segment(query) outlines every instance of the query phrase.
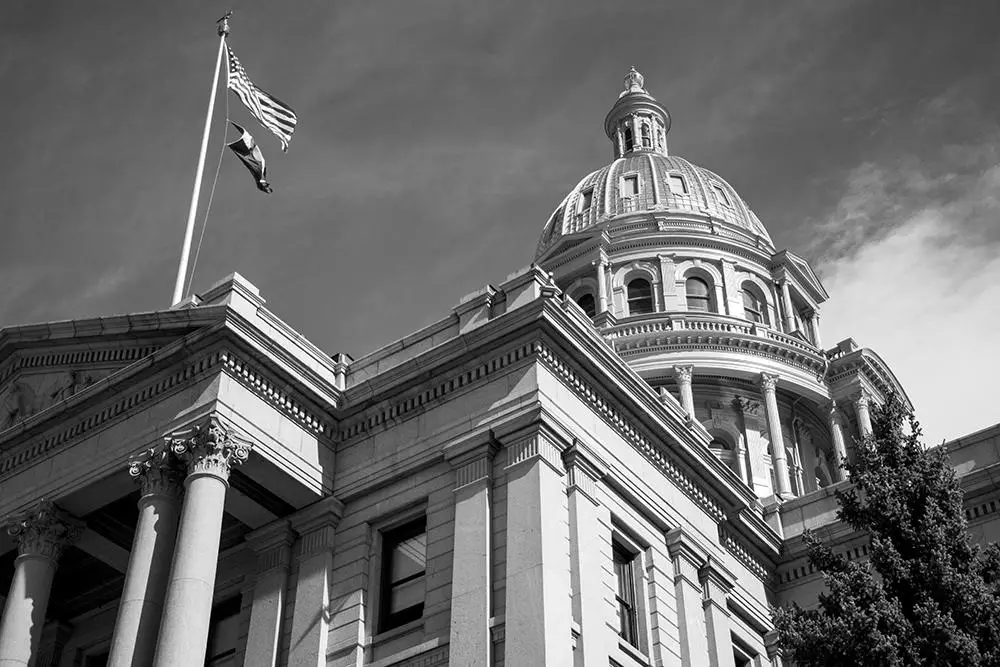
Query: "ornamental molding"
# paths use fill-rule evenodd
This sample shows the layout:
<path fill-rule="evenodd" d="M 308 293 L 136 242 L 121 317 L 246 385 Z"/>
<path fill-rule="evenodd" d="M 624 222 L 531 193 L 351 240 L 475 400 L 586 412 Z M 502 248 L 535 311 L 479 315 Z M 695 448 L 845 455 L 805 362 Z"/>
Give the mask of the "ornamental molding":
<path fill-rule="evenodd" d="M 149 344 L 140 346 L 122 347 L 108 347 L 100 349 L 87 349 L 64 351 L 48 349 L 32 353 L 28 352 L 16 352 L 4 363 L 0 365 L 0 384 L 5 382 L 18 371 L 26 369 L 36 369 L 58 367 L 76 367 L 94 365 L 102 366 L 113 365 L 124 367 L 159 350 L 163 344 Z"/>
<path fill-rule="evenodd" d="M 630 418 L 626 417 L 623 412 L 616 408 L 610 400 L 583 379 L 551 348 L 541 341 L 535 341 L 534 345 L 540 360 L 547 367 L 572 391 L 592 408 L 603 420 L 636 449 L 680 490 L 692 500 L 717 522 L 722 520 L 725 514 L 722 506 L 709 495 L 693 478 L 683 471 L 675 459 L 662 447 L 655 445 Z"/>
<path fill-rule="evenodd" d="M 38 556 L 58 561 L 66 547 L 77 541 L 85 529 L 85 523 L 64 511 L 50 501 L 42 500 L 33 509 L 29 510 L 7 527 L 7 533 L 17 541 L 19 555 Z"/>
<path fill-rule="evenodd" d="M 742 539 L 724 524 L 719 525 L 719 541 L 735 559 L 742 564 L 756 577 L 764 583 L 769 583 L 771 579 L 771 569 L 760 559 L 755 557 L 745 545 Z"/>
<path fill-rule="evenodd" d="M 449 654 L 449 646 L 445 645 L 431 650 L 411 658 L 393 664 L 393 667 L 437 667 L 448 664 Z"/>
<path fill-rule="evenodd" d="M 227 483 L 232 467 L 244 463 L 249 457 L 253 443 L 239 435 L 230 427 L 224 424 L 214 413 L 204 422 L 173 432 L 165 438 L 165 444 L 169 451 L 185 465 L 189 476 L 208 475 L 216 477 Z"/>
<path fill-rule="evenodd" d="M 132 413 L 140 406 L 151 402 L 169 392 L 177 391 L 219 364 L 222 353 L 214 351 L 153 382 L 142 384 L 119 394 L 114 402 L 95 409 L 89 414 L 72 421 L 70 425 L 29 440 L 21 446 L 15 448 L 0 459 L 0 480 L 12 475 L 21 467 L 34 462 L 54 449 L 82 439 L 112 421 Z"/>
<path fill-rule="evenodd" d="M 260 368 L 229 348 L 219 352 L 220 360 L 227 374 L 264 401 L 268 403 L 312 433 L 332 438 L 333 430 L 331 425 L 314 412 L 304 407 L 304 401 L 289 390 L 289 384 L 285 382 L 280 383 Z"/>
<path fill-rule="evenodd" d="M 787 348 L 764 339 L 749 339 L 721 332 L 679 331 L 671 335 L 622 343 L 612 339 L 615 351 L 624 358 L 659 352 L 704 351 L 739 354 L 769 359 L 806 372 L 816 379 L 817 384 L 823 384 L 822 372 L 823 364 L 819 357 L 791 352 Z"/>

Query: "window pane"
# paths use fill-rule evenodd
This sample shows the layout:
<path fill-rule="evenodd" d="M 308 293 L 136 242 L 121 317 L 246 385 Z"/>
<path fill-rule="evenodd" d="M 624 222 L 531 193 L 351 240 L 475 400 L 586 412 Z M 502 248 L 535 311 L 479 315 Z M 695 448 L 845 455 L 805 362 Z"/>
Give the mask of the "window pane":
<path fill-rule="evenodd" d="M 683 195 L 688 194 L 688 191 L 683 177 L 675 174 L 670 176 L 668 181 L 670 189 L 673 194 Z"/>
<path fill-rule="evenodd" d="M 730 206 L 730 202 L 728 197 L 722 187 L 718 185 L 712 185 L 717 197 L 722 204 L 726 206 Z"/>
<path fill-rule="evenodd" d="M 591 188 L 582 193 L 582 197 L 580 207 L 580 211 L 586 210 L 590 208 L 592 203 L 593 191 Z"/>
<path fill-rule="evenodd" d="M 425 577 L 421 576 L 404 583 L 393 586 L 390 596 L 389 613 L 396 613 L 400 611 L 423 603 L 425 594 Z"/>
<path fill-rule="evenodd" d="M 637 195 L 639 192 L 639 184 L 637 175 L 625 177 L 625 195 Z"/>
<path fill-rule="evenodd" d="M 395 583 L 401 580 L 423 572 L 426 568 L 426 532 L 401 542 L 393 548 L 391 556 L 391 582 Z"/>
<path fill-rule="evenodd" d="M 577 298 L 577 303 L 589 317 L 594 317 L 596 313 L 596 305 L 594 297 L 592 294 L 587 293 Z"/>

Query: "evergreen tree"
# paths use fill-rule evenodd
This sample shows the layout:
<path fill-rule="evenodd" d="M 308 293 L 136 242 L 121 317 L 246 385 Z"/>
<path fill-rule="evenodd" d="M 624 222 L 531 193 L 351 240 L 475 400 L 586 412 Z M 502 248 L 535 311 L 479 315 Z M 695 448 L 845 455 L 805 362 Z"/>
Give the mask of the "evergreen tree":
<path fill-rule="evenodd" d="M 873 412 L 873 433 L 857 444 L 855 462 L 847 465 L 853 487 L 835 494 L 840 504 L 837 518 L 871 538 L 867 562 L 851 561 L 827 547 L 811 531 L 804 534 L 809 561 L 823 576 L 828 590 L 819 596 L 819 608 L 804 610 L 797 605 L 772 611 L 786 656 L 798 667 L 845 665 L 928 666 L 1000 666 L 1000 550 L 995 543 L 984 549 L 971 542 L 964 513 L 963 493 L 943 447 L 927 450 L 920 443 L 921 430 L 913 415 L 895 397 Z"/>

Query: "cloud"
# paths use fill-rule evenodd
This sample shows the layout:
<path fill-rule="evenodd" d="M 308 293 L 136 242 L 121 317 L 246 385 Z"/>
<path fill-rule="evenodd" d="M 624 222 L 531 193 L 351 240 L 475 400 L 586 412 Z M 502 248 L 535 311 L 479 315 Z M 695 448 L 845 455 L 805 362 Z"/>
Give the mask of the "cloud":
<path fill-rule="evenodd" d="M 1000 374 L 1000 356 L 995 349 L 1000 323 L 1000 238 L 996 238 L 1000 209 L 1000 166 L 995 163 L 1000 140 L 983 143 L 945 146 L 933 162 L 907 156 L 882 164 L 867 162 L 857 166 L 845 177 L 843 194 L 832 213 L 820 223 L 816 248 L 823 258 L 817 267 L 832 298 L 823 311 L 824 339 L 831 344 L 849 336 L 879 352 L 894 371 L 913 402 L 929 444 L 952 439 L 1000 421 L 1000 411 L 989 383 Z"/>

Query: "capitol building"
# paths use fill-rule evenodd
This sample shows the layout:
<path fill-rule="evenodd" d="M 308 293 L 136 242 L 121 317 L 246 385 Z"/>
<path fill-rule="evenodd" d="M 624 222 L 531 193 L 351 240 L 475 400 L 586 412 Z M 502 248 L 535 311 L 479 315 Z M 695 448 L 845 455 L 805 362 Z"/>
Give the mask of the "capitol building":
<path fill-rule="evenodd" d="M 824 341 L 821 314 L 828 294 L 807 259 L 774 245 L 763 222 L 724 178 L 669 152 L 671 117 L 633 68 L 603 122 L 611 160 L 554 199 L 529 266 L 468 295 L 431 325 L 360 357 L 322 350 L 276 316 L 258 289 L 238 273 L 166 310 L 0 328 L 0 601 L 0 667 L 372 666 L 761 667 L 784 664 L 769 612 L 774 604 L 814 604 L 823 580 L 807 563 L 800 533 L 812 527 L 852 558 L 866 558 L 866 538 L 837 521 L 834 489 L 850 483 L 840 466 L 871 427 L 871 410 L 893 394 L 908 402 L 905 389 L 878 353 L 853 340 Z M 964 485 L 970 529 L 981 541 L 998 539 L 1000 425 L 946 443 Z"/>

